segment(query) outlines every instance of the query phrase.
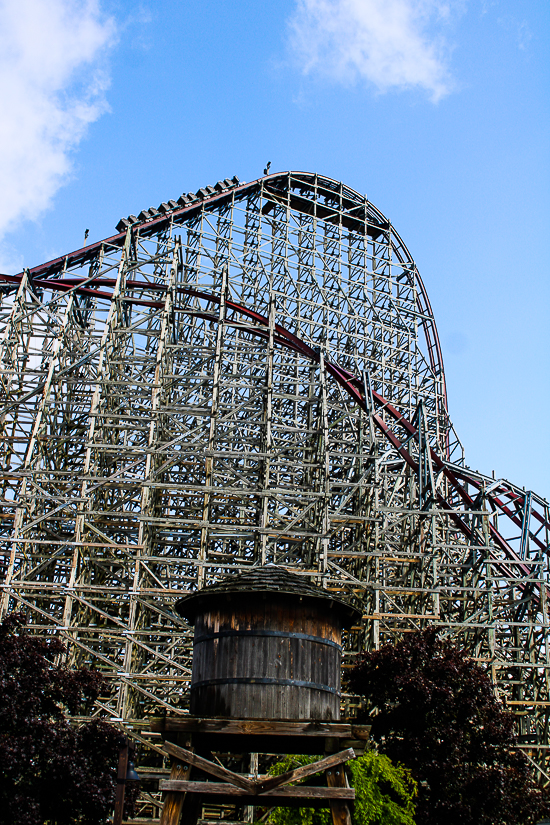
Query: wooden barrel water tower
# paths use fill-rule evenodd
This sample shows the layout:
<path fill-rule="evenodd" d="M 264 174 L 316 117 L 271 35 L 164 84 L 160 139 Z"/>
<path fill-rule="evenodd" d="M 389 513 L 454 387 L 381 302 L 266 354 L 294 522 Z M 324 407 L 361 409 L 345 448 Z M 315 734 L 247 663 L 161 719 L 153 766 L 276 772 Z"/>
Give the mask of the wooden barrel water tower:
<path fill-rule="evenodd" d="M 191 715 L 199 716 L 254 719 L 335 721 L 340 718 L 341 637 L 343 628 L 357 622 L 360 614 L 353 606 L 322 589 L 311 585 L 302 577 L 272 564 L 256 567 L 184 597 L 176 605 L 176 611 L 194 625 L 193 667 L 191 685 Z"/>

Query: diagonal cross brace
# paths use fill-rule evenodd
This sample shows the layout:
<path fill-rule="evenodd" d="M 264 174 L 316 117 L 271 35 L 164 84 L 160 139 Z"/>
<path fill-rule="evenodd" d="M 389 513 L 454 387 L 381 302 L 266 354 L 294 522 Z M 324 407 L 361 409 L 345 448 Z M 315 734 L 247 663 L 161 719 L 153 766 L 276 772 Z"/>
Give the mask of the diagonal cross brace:
<path fill-rule="evenodd" d="M 356 757 L 354 750 L 350 748 L 324 758 L 318 761 L 284 773 L 279 776 L 257 781 L 248 779 L 238 774 L 193 753 L 170 742 L 165 742 L 163 748 L 168 754 L 184 762 L 203 770 L 207 773 L 241 788 L 252 795 L 261 794 L 294 781 L 300 780 L 343 763 Z"/>
<path fill-rule="evenodd" d="M 315 762 L 284 773 L 256 783 L 257 787 L 257 793 L 260 794 L 286 784 L 290 782 L 299 780 L 344 763 L 349 760 L 355 758 L 355 753 L 353 749 L 349 748 L 324 758 Z"/>
<path fill-rule="evenodd" d="M 255 781 L 247 779 L 241 775 L 227 769 L 174 744 L 166 741 L 162 747 L 165 752 L 181 761 L 203 770 L 209 774 L 215 776 L 241 788 L 252 794 L 255 793 L 256 787 Z"/>

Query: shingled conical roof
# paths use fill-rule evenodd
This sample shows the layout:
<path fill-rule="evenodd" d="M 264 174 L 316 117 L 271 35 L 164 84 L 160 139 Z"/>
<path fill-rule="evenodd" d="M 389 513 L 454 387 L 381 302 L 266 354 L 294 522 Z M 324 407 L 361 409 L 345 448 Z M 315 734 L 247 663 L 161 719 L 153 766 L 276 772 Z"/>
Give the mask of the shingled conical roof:
<path fill-rule="evenodd" d="M 187 620 L 194 621 L 195 617 L 211 599 L 218 599 L 240 594 L 270 593 L 276 596 L 286 596 L 304 600 L 321 600 L 327 602 L 327 608 L 335 608 L 340 612 L 345 625 L 360 618 L 360 611 L 346 601 L 333 595 L 326 590 L 311 584 L 303 577 L 274 564 L 269 564 L 262 566 L 255 566 L 238 575 L 229 576 L 220 581 L 201 590 L 193 592 L 179 600 L 175 606 L 176 611 Z"/>

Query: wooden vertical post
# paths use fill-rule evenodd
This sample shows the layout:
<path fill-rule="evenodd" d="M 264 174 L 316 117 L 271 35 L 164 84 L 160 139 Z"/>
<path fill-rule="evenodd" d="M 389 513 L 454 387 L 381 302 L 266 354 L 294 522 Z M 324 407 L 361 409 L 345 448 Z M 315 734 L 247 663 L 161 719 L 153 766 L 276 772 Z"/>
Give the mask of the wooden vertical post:
<path fill-rule="evenodd" d="M 125 787 L 129 752 L 128 741 L 125 737 L 124 744 L 120 747 L 117 779 L 117 783 L 115 799 L 115 804 L 113 820 L 113 825 L 121 825 L 123 816 L 125 793 Z"/>
<path fill-rule="evenodd" d="M 333 825 L 352 825 L 351 815 L 348 803 L 343 800 L 330 800 L 330 806 L 332 815 Z M 345 788 L 349 787 L 345 770 L 344 765 L 342 764 L 326 772 L 327 783 L 328 787 L 341 788 Z"/>
<path fill-rule="evenodd" d="M 159 825 L 179 825 L 180 820 L 183 807 L 186 797 L 186 793 L 176 792 L 167 792 L 161 813 Z M 170 776 L 170 780 L 190 780 L 191 765 L 183 763 L 176 759 L 172 759 Z M 184 747 L 191 751 L 195 750 L 191 747 L 191 739 L 185 739 Z"/>
<path fill-rule="evenodd" d="M 258 774 L 258 753 L 251 752 L 250 755 L 249 778 L 254 778 L 257 782 Z M 245 821 L 249 823 L 253 823 L 255 816 L 255 806 L 245 806 Z"/>

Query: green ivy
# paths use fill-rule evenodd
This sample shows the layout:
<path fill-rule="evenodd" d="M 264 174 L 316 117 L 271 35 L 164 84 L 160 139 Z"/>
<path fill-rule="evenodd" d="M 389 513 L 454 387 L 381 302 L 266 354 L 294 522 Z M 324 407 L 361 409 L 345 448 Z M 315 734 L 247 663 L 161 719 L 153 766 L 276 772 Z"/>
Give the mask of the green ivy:
<path fill-rule="evenodd" d="M 363 755 L 348 763 L 351 775 L 350 784 L 355 790 L 356 795 L 352 818 L 353 825 L 414 825 L 414 800 L 417 790 L 416 784 L 408 770 L 400 765 L 394 765 L 388 757 L 375 751 L 368 751 Z M 271 811 L 268 821 L 272 825 L 332 825 L 331 812 L 327 809 L 278 807 Z M 270 769 L 270 774 L 276 776 L 293 769 L 317 761 L 320 756 L 288 756 Z"/>
<path fill-rule="evenodd" d="M 414 825 L 414 799 L 417 789 L 416 784 L 408 770 L 402 766 L 393 764 L 387 756 L 369 750 L 364 755 L 349 763 L 352 778 L 351 785 L 355 788 L 356 796 L 354 810 L 352 818 L 354 825 Z"/>

